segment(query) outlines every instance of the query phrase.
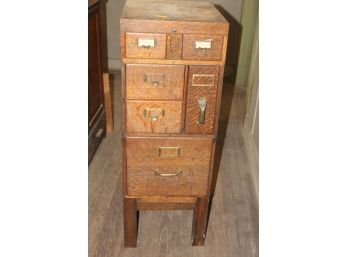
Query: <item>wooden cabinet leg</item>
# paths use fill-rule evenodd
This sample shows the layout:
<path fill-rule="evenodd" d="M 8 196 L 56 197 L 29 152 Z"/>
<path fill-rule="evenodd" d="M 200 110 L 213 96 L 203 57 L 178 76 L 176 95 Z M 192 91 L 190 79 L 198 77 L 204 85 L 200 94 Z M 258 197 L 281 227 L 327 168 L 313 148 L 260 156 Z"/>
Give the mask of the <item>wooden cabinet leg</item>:
<path fill-rule="evenodd" d="M 208 211 L 209 199 L 203 198 L 197 198 L 196 204 L 194 208 L 193 215 L 192 239 L 192 245 L 195 246 L 200 246 L 204 245 L 205 239 L 207 220 L 208 215 Z"/>
<path fill-rule="evenodd" d="M 138 221 L 137 212 L 136 199 L 134 199 L 124 198 L 123 202 L 124 222 L 124 246 L 127 247 L 136 247 L 137 243 L 137 231 Z"/>
<path fill-rule="evenodd" d="M 109 73 L 103 73 L 103 80 L 104 98 L 104 102 L 106 121 L 106 129 L 108 134 L 112 133 L 114 130 L 114 123 L 112 105 L 111 93 L 110 88 Z"/>

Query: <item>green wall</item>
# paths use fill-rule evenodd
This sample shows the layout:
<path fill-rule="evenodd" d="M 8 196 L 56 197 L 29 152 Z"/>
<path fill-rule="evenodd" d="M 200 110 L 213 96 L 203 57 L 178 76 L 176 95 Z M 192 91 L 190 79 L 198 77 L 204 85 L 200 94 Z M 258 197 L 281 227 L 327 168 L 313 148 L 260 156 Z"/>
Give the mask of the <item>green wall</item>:
<path fill-rule="evenodd" d="M 241 86 L 247 86 L 251 59 L 253 46 L 254 42 L 255 33 L 255 29 L 258 24 L 259 0 L 244 0 L 241 20 L 242 32 L 240 49 L 238 62 L 238 66 L 236 80 L 236 85 Z"/>

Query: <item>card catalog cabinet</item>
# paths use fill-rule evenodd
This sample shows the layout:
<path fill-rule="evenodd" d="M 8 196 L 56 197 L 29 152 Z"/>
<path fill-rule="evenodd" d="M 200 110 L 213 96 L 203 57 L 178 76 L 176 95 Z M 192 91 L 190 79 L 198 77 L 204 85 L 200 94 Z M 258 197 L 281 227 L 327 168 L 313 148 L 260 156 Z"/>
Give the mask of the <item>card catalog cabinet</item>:
<path fill-rule="evenodd" d="M 123 157 L 122 161 L 124 224 L 124 246 L 135 247 L 137 242 L 137 210 L 164 210 L 187 209 L 193 210 L 192 245 L 204 245 L 208 212 L 215 147 L 219 116 L 221 93 L 229 25 L 227 21 L 212 4 L 205 2 L 188 1 L 142 0 L 128 0 L 124 7 L 120 23 L 120 36 L 122 71 L 122 146 Z"/>

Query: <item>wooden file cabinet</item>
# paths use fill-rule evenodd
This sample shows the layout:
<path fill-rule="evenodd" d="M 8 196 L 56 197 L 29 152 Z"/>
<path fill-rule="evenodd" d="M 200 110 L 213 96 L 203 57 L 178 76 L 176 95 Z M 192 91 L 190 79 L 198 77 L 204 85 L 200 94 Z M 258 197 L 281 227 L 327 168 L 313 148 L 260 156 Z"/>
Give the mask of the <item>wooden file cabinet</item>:
<path fill-rule="evenodd" d="M 153 0 L 128 0 L 125 5 L 120 23 L 121 32 L 120 39 L 122 62 L 122 136 L 123 158 L 122 167 L 124 202 L 124 229 L 125 247 L 135 247 L 137 240 L 137 210 L 193 209 L 193 245 L 204 245 L 215 145 L 218 125 L 222 84 L 229 25 L 225 19 L 212 4 L 204 2 Z"/>

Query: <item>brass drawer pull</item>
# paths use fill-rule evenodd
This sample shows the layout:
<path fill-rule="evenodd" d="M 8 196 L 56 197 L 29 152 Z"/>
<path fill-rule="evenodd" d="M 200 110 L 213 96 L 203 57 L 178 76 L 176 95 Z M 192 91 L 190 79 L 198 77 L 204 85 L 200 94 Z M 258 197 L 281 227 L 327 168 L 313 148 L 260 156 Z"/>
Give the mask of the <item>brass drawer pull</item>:
<path fill-rule="evenodd" d="M 144 118 L 149 119 L 151 119 L 152 121 L 156 121 L 159 119 L 157 118 L 164 117 L 165 115 L 165 110 L 163 109 L 154 109 L 146 108 L 145 110 L 144 108 L 143 114 Z"/>
<path fill-rule="evenodd" d="M 161 86 L 165 87 L 165 83 L 164 85 L 165 79 L 165 74 L 159 73 L 147 73 L 145 74 L 144 75 L 144 83 L 147 83 L 152 84 L 153 87 Z"/>
<path fill-rule="evenodd" d="M 167 177 L 171 177 L 178 176 L 182 174 L 182 170 L 181 169 L 177 169 L 179 170 L 175 173 L 160 173 L 159 169 L 155 169 L 154 175 L 157 176 Z"/>
<path fill-rule="evenodd" d="M 199 121 L 196 123 L 200 124 L 204 124 L 205 122 L 205 113 L 207 104 L 206 99 L 206 97 L 201 97 L 198 99 L 198 103 L 200 110 L 199 117 Z"/>

